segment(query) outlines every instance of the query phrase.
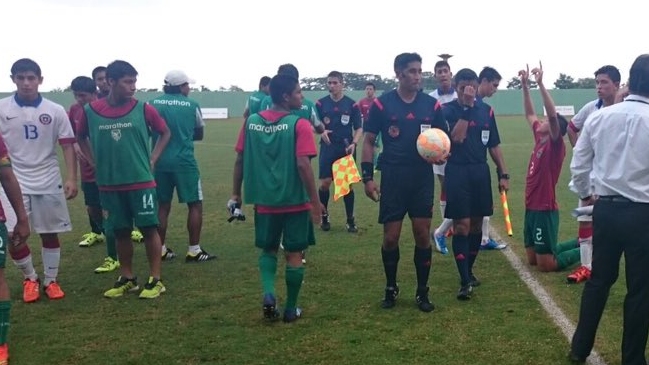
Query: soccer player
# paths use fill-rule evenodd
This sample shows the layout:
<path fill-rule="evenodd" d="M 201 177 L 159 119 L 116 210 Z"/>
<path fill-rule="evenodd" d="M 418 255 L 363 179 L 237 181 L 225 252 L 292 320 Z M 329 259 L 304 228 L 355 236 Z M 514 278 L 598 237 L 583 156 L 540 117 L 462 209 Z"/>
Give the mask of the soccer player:
<path fill-rule="evenodd" d="M 107 66 L 106 77 L 110 87 L 109 95 L 86 106 L 77 123 L 77 138 L 81 150 L 95 168 L 96 181 L 99 188 L 101 205 L 104 211 L 104 216 L 115 233 L 121 274 L 113 287 L 104 293 L 105 297 L 114 298 L 139 289 L 132 265 L 133 247 L 130 235 L 134 223 L 143 233 L 150 270 L 150 275 L 139 297 L 146 299 L 157 298 L 166 290 L 161 280 L 161 243 L 157 228 L 159 224 L 155 183 L 152 170 L 170 139 L 171 133 L 155 108 L 134 98 L 138 73 L 132 64 L 118 59 Z M 161 135 L 151 152 L 149 146 L 149 138 L 150 128 Z"/>
<path fill-rule="evenodd" d="M 263 76 L 259 82 L 259 89 L 250 95 L 247 100 L 243 116 L 245 120 L 251 115 L 259 112 L 261 107 L 261 103 L 264 98 L 269 95 L 269 84 L 271 79 L 267 76 Z"/>
<path fill-rule="evenodd" d="M 232 200 L 241 205 L 242 187 L 243 183 L 246 203 L 255 204 L 255 244 L 261 251 L 258 262 L 263 290 L 263 316 L 269 319 L 275 319 L 279 317 L 275 293 L 275 279 L 277 268 L 277 254 L 281 239 L 286 253 L 285 279 L 287 288 L 286 302 L 283 317 L 284 322 L 292 322 L 301 317 L 301 311 L 296 305 L 305 270 L 301 260 L 301 253 L 311 242 L 312 222 L 319 222 L 321 211 L 310 161 L 317 153 L 309 121 L 290 113 L 302 105 L 302 95 L 298 80 L 290 75 L 280 74 L 272 78 L 269 86 L 273 104 L 272 108 L 250 116 L 241 128 L 236 146 L 237 156 L 234 168 Z M 284 176 L 281 181 L 272 176 Z M 267 150 L 274 150 L 274 154 L 267 154 Z"/>
<path fill-rule="evenodd" d="M 202 204 L 203 196 L 198 165 L 194 155 L 194 141 L 199 141 L 203 139 L 204 129 L 205 124 L 202 117 L 199 104 L 194 100 L 188 97 L 190 90 L 190 84 L 195 82 L 187 76 L 185 72 L 178 70 L 172 70 L 165 75 L 163 90 L 165 94 L 149 102 L 166 122 L 171 134 L 171 139 L 158 160 L 154 172 L 159 206 L 158 211 L 159 225 L 158 230 L 162 244 L 162 259 L 166 260 L 174 257 L 173 251 L 165 245 L 168 222 L 174 190 L 176 190 L 179 203 L 186 203 L 188 208 L 187 225 L 189 236 L 189 247 L 185 258 L 185 262 L 202 262 L 217 258 L 200 247 L 200 239 L 202 224 Z M 159 139 L 160 134 L 152 133 L 154 143 Z"/>
<path fill-rule="evenodd" d="M 331 143 L 327 145 L 323 140 L 321 143 L 319 159 L 319 172 L 320 186 L 318 191 L 320 202 L 325 210 L 321 219 L 321 229 L 328 232 L 330 228 L 328 205 L 333 174 L 332 167 L 335 161 L 347 155 L 355 156 L 355 150 L 358 142 L 362 136 L 362 119 L 359 107 L 354 100 L 344 94 L 344 82 L 342 73 L 335 71 L 328 73 L 327 83 L 330 94 L 316 101 L 316 107 L 319 116 L 325 125 L 326 132 L 322 135 L 327 134 Z M 343 197 L 347 221 L 346 226 L 348 232 L 353 233 L 358 231 L 354 217 L 354 190 L 350 187 L 350 192 Z"/>
<path fill-rule="evenodd" d="M 584 105 L 572 119 L 569 125 L 568 134 L 571 145 L 574 147 L 577 140 L 579 131 L 583 128 L 585 122 L 592 113 L 600 109 L 614 104 L 620 84 L 621 78 L 620 72 L 615 66 L 605 65 L 595 71 L 596 87 L 598 98 Z M 567 283 L 580 283 L 589 279 L 590 277 L 592 265 L 592 233 L 593 229 L 592 224 L 592 216 L 588 215 L 578 216 L 578 240 L 581 256 L 581 264 L 577 269 L 567 276 Z M 576 190 L 571 179 L 569 186 L 572 191 L 576 193 Z M 579 200 L 578 205 L 581 208 L 585 203 Z"/>
<path fill-rule="evenodd" d="M 376 98 L 375 93 L 375 84 L 371 82 L 367 82 L 365 88 L 366 97 L 359 100 L 358 104 L 362 117 L 363 123 L 367 121 L 369 116 L 369 111 L 374 102 Z M 374 151 L 373 160 L 374 166 L 378 171 L 378 157 L 380 153 L 381 145 L 381 138 L 380 134 L 376 136 L 376 141 Z"/>
<path fill-rule="evenodd" d="M 579 261 L 579 248 L 575 246 L 574 241 L 558 245 L 559 213 L 556 197 L 556 187 L 562 167 L 566 152 L 563 138 L 566 133 L 568 121 L 556 112 L 555 105 L 543 81 L 543 70 L 540 63 L 539 67 L 531 70 L 542 96 L 544 107 L 548 116 L 546 121 L 537 117 L 529 91 L 529 66 L 524 70 L 519 71 L 523 93 L 525 115 L 534 136 L 535 144 L 530 158 L 526 180 L 525 205 L 524 243 L 526 248 L 527 258 L 530 265 L 537 266 L 541 272 L 559 271 L 571 266 Z"/>
<path fill-rule="evenodd" d="M 105 224 L 103 217 L 98 188 L 95 178 L 94 168 L 90 165 L 86 156 L 80 151 L 79 146 L 75 143 L 75 150 L 79 161 L 81 176 L 81 185 L 91 228 L 91 233 L 85 234 L 82 241 L 78 243 L 80 247 L 88 247 L 100 242 L 106 242 L 106 249 L 107 255 L 102 264 L 93 271 L 96 273 L 102 273 L 114 271 L 119 267 L 119 262 L 117 258 L 117 252 L 114 235 L 112 229 L 105 229 Z M 80 76 L 72 80 L 71 86 L 76 102 L 70 107 L 69 116 L 74 129 L 76 129 L 76 124 L 83 110 L 84 106 L 93 101 L 97 100 L 97 88 L 95 82 L 91 78 L 84 76 Z"/>
<path fill-rule="evenodd" d="M 433 173 L 438 177 L 440 184 L 440 209 L 443 220 L 441 225 L 430 235 L 435 243 L 437 251 L 445 255 L 449 253 L 445 241 L 447 233 L 451 232 L 453 220 L 449 219 L 443 219 L 446 205 L 446 194 L 444 184 L 444 164 L 433 164 Z M 452 84 L 452 74 L 449 63 L 446 60 L 437 61 L 434 67 L 434 76 L 439 86 L 440 87 L 428 94 L 438 100 L 442 105 L 457 99 L 457 93 Z"/>
<path fill-rule="evenodd" d="M 44 274 L 43 284 L 47 297 L 52 300 L 63 298 L 65 295 L 57 281 L 61 252 L 58 233 L 71 231 L 71 225 L 66 200 L 74 198 L 77 194 L 77 177 L 76 158 L 74 148 L 74 133 L 66 111 L 62 106 L 42 97 L 38 90 L 43 79 L 39 65 L 31 59 L 24 58 L 16 61 L 11 68 L 11 77 L 17 88 L 16 93 L 12 96 L 0 99 L 0 132 L 8 149 L 13 169 L 21 188 L 25 209 L 29 217 L 31 228 L 41 237 Z M 23 299 L 27 304 L 39 300 L 41 283 L 33 265 L 31 252 L 28 244 L 16 246 L 9 246 L 9 252 L 14 262 L 24 275 Z M 56 143 L 61 145 L 66 168 L 66 182 L 62 181 L 56 149 Z M 10 212 L 7 216 L 7 229 L 12 233 L 17 219 Z"/>
<path fill-rule="evenodd" d="M 403 53 L 396 56 L 394 62 L 394 69 L 398 82 L 398 88 L 385 93 L 375 100 L 367 120 L 363 145 L 361 168 L 366 195 L 372 199 L 380 202 L 378 222 L 383 225 L 383 238 L 381 253 L 386 280 L 385 296 L 381 306 L 386 309 L 394 307 L 399 293 L 397 282 L 397 270 L 400 257 L 399 242 L 404 216 L 408 214 L 412 223 L 412 231 L 415 241 L 414 260 L 417 284 L 415 300 L 419 309 L 424 312 L 430 312 L 435 309 L 428 296 L 429 290 L 428 283 L 431 266 L 432 252 L 429 234 L 433 206 L 434 186 L 434 178 L 431 166 L 417 153 L 416 142 L 421 132 L 429 128 L 438 128 L 448 132 L 448 125 L 444 118 L 441 105 L 437 100 L 426 94 L 419 91 L 422 75 L 422 57 L 415 53 Z M 375 137 L 380 133 L 383 137 L 384 148 L 382 156 L 381 196 L 379 200 L 379 188 L 373 178 L 372 154 Z"/>
<path fill-rule="evenodd" d="M 106 66 L 99 66 L 94 68 L 92 72 L 92 77 L 99 91 L 98 98 L 103 98 L 107 96 L 110 90 L 109 86 L 106 79 Z"/>
<path fill-rule="evenodd" d="M 453 219 L 454 230 L 452 242 L 453 252 L 462 284 L 456 297 L 460 300 L 467 300 L 471 298 L 473 287 L 481 285 L 472 271 L 481 245 L 483 217 L 493 215 L 493 202 L 490 171 L 486 156 L 488 151 L 497 168 L 499 190 L 508 190 L 509 179 L 500 147 L 500 139 L 493 109 L 487 104 L 476 99 L 476 91 L 478 87 L 478 77 L 475 72 L 469 69 L 462 69 L 455 74 L 455 82 L 458 93 L 458 99 L 446 104 L 443 110 L 451 130 L 451 152 L 445 168 L 445 179 L 447 198 L 445 218 Z"/>

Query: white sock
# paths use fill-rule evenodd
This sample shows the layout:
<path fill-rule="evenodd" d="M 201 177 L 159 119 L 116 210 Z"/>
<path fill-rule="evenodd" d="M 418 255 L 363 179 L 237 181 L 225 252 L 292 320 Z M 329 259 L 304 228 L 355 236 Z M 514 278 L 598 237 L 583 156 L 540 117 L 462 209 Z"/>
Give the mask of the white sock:
<path fill-rule="evenodd" d="M 579 239 L 580 251 L 580 257 L 581 265 L 586 267 L 592 270 L 592 253 L 593 249 L 592 242 L 592 237 L 587 237 L 589 238 Z"/>
<path fill-rule="evenodd" d="M 491 217 L 483 217 L 482 228 L 482 244 L 486 244 L 488 242 L 489 238 L 490 218 Z"/>
<path fill-rule="evenodd" d="M 48 248 L 42 247 L 42 258 L 44 269 L 44 281 L 43 283 L 45 287 L 57 279 L 59 268 L 60 260 L 60 256 L 61 248 Z"/>
<path fill-rule="evenodd" d="M 17 260 L 13 260 L 14 263 L 23 274 L 25 279 L 28 279 L 34 281 L 38 280 L 38 276 L 33 265 L 32 258 L 31 254 L 30 254 L 24 258 Z"/>
<path fill-rule="evenodd" d="M 167 250 L 167 248 L 165 244 L 163 244 L 161 250 L 162 254 L 164 254 Z"/>
<path fill-rule="evenodd" d="M 445 218 L 442 223 L 435 231 L 435 235 L 440 236 L 445 235 L 452 226 L 453 224 L 453 220 L 451 219 Z"/>
<path fill-rule="evenodd" d="M 440 200 L 440 205 L 441 217 L 444 218 L 445 211 L 446 205 L 446 201 L 444 200 Z"/>
<path fill-rule="evenodd" d="M 188 253 L 194 255 L 196 255 L 200 253 L 201 252 L 201 248 L 199 244 L 197 245 L 192 245 L 188 246 Z"/>

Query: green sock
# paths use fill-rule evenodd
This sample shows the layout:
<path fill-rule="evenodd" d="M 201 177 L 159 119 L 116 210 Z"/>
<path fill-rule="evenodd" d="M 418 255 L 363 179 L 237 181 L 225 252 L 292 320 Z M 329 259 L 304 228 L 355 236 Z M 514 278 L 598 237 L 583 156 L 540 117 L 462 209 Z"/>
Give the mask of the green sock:
<path fill-rule="evenodd" d="M 565 251 L 579 247 L 578 246 L 578 241 L 577 239 L 573 239 L 565 242 L 558 243 L 556 247 L 556 251 L 555 254 L 559 254 Z"/>
<path fill-rule="evenodd" d="M 275 277 L 277 269 L 277 255 L 261 251 L 263 252 L 260 254 L 258 262 L 262 285 L 263 293 L 275 295 Z"/>
<path fill-rule="evenodd" d="M 573 265 L 574 264 L 580 261 L 580 251 L 579 246 L 562 252 L 556 255 L 557 265 L 559 270 L 562 270 Z"/>
<path fill-rule="evenodd" d="M 11 301 L 0 301 L 0 345 L 7 343 L 7 340 L 10 323 L 9 319 L 10 315 Z"/>
<path fill-rule="evenodd" d="M 112 258 L 112 259 L 116 260 L 118 259 L 117 255 L 116 242 L 114 232 L 111 230 L 107 230 L 103 233 L 105 234 L 105 238 L 106 246 L 107 256 Z"/>
<path fill-rule="evenodd" d="M 291 310 L 296 308 L 298 295 L 303 281 L 305 270 L 303 266 L 298 267 L 294 267 L 286 266 L 285 277 L 287 289 L 287 297 L 285 309 L 287 310 Z"/>

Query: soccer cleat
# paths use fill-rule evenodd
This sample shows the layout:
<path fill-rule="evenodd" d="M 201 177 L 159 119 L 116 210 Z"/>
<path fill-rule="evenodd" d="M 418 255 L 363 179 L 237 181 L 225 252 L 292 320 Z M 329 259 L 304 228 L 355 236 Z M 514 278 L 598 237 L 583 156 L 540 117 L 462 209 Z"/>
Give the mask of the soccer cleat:
<path fill-rule="evenodd" d="M 280 317 L 280 313 L 276 305 L 276 298 L 271 294 L 265 294 L 263 300 L 262 308 L 263 310 L 263 315 L 265 319 L 271 320 L 275 320 Z"/>
<path fill-rule="evenodd" d="M 570 283 L 576 284 L 585 281 L 589 280 L 591 275 L 591 270 L 589 269 L 585 266 L 579 266 L 574 272 L 567 276 L 567 282 Z"/>
<path fill-rule="evenodd" d="M 185 262 L 201 262 L 213 260 L 217 258 L 217 256 L 216 255 L 212 255 L 207 252 L 206 251 L 201 249 L 197 254 L 192 254 L 188 252 L 185 259 Z"/>
<path fill-rule="evenodd" d="M 443 255 L 447 255 L 448 254 L 448 250 L 445 240 L 446 242 L 446 237 L 443 235 L 437 235 L 433 232 L 432 234 L 431 232 L 431 238 L 435 243 L 435 247 L 438 252 L 439 252 Z"/>
<path fill-rule="evenodd" d="M 89 247 L 97 243 L 101 243 L 105 242 L 105 237 L 103 233 L 99 234 L 92 232 L 89 233 L 82 236 L 82 241 L 80 241 L 78 245 L 81 247 Z"/>
<path fill-rule="evenodd" d="M 40 280 L 35 280 L 25 279 L 23 282 L 23 299 L 25 303 L 31 303 L 36 302 L 39 298 L 40 294 L 39 289 L 40 291 Z"/>
<path fill-rule="evenodd" d="M 302 263 L 303 265 L 306 264 L 306 251 L 302 251 L 301 253 L 302 259 Z"/>
<path fill-rule="evenodd" d="M 167 261 L 172 259 L 176 257 L 176 254 L 171 249 L 167 247 L 165 251 L 163 252 L 161 257 L 162 261 Z"/>
<path fill-rule="evenodd" d="M 124 278 L 126 277 L 119 276 L 113 287 L 104 293 L 104 297 L 111 298 L 115 298 L 120 297 L 127 293 L 137 291 L 139 288 L 136 277 L 130 279 Z"/>
<path fill-rule="evenodd" d="M 144 241 L 144 238 L 142 233 L 137 229 L 136 229 L 131 232 L 131 239 L 133 242 L 140 243 Z"/>
<path fill-rule="evenodd" d="M 51 282 L 51 283 L 44 287 L 44 290 L 47 296 L 50 300 L 56 300 L 64 298 L 65 294 L 62 290 L 59 284 L 55 281 Z"/>
<path fill-rule="evenodd" d="M 303 311 L 299 308 L 295 308 L 293 309 L 289 309 L 285 310 L 283 318 L 283 322 L 286 323 L 290 323 L 295 321 L 301 318 L 302 312 Z"/>
<path fill-rule="evenodd" d="M 469 284 L 461 287 L 458 292 L 457 297 L 458 300 L 464 300 L 462 301 L 470 300 L 473 291 L 473 287 Z"/>
<path fill-rule="evenodd" d="M 470 286 L 475 287 L 473 288 L 480 286 L 481 284 L 481 283 L 475 275 L 471 274 L 470 277 Z"/>
<path fill-rule="evenodd" d="M 321 221 L 321 229 L 324 231 L 329 231 L 331 227 L 330 225 L 328 212 L 324 214 L 322 214 Z"/>
<path fill-rule="evenodd" d="M 158 297 L 167 290 L 160 280 L 149 276 L 148 282 L 144 285 L 144 289 L 141 292 L 139 296 L 140 299 L 153 299 Z"/>
<path fill-rule="evenodd" d="M 426 288 L 421 290 L 417 290 L 417 293 L 415 298 L 416 300 L 417 305 L 420 310 L 424 312 L 432 312 L 435 308 L 435 306 L 430 301 L 428 297 L 429 288 L 427 286 Z"/>
<path fill-rule="evenodd" d="M 399 290 L 398 286 L 394 286 L 396 287 L 386 287 L 384 300 L 382 301 L 381 306 L 384 309 L 389 309 L 393 308 L 396 304 L 396 298 L 397 300 L 399 294 Z"/>
<path fill-rule="evenodd" d="M 120 266 L 120 262 L 110 257 L 106 257 L 101 265 L 94 270 L 94 272 L 98 274 L 100 273 L 104 273 L 111 272 L 119 268 Z"/>
<path fill-rule="evenodd" d="M 505 244 L 500 244 L 491 238 L 489 238 L 488 241 L 482 243 L 480 247 L 481 250 L 501 250 L 507 247 L 507 245 Z"/>
<path fill-rule="evenodd" d="M 355 223 L 355 222 L 354 218 L 348 218 L 347 221 L 346 226 L 348 233 L 357 233 L 358 231 L 358 229 Z"/>
<path fill-rule="evenodd" d="M 9 354 L 8 347 L 7 343 L 0 345 L 0 365 L 5 365 L 9 364 L 8 359 L 9 361 Z"/>

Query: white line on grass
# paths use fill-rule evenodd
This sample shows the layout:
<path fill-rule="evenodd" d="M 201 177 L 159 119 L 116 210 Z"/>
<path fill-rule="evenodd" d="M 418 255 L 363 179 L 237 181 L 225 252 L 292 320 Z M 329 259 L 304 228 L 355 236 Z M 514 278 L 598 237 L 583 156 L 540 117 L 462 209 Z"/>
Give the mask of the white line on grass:
<path fill-rule="evenodd" d="M 556 325 L 560 328 L 566 338 L 570 341 L 575 330 L 575 326 L 567 317 L 538 280 L 534 277 L 530 271 L 513 250 L 508 248 L 501 250 L 512 266 L 517 272 L 522 280 L 532 292 Z M 593 350 L 588 358 L 587 363 L 591 365 L 607 365 L 603 358 L 597 352 Z M 489 230 L 496 240 L 505 242 L 511 244 L 505 241 L 493 227 Z M 569 351 L 565 349 L 566 357 Z"/>

